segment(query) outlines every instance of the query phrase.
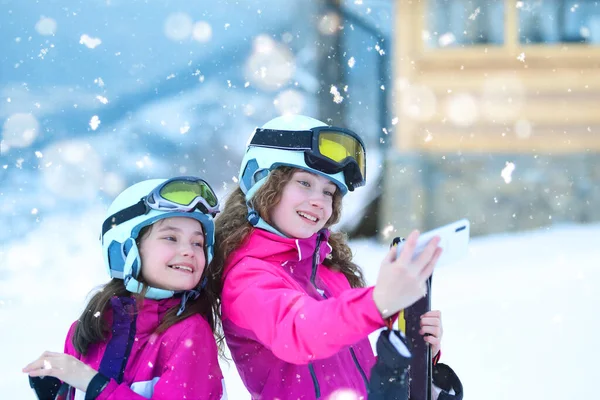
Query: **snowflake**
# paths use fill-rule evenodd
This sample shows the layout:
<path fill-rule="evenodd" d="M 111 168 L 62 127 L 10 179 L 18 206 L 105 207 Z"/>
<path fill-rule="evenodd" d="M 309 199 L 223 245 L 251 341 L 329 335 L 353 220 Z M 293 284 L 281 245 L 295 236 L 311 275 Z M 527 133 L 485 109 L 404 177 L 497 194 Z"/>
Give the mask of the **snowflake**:
<path fill-rule="evenodd" d="M 82 44 L 91 49 L 93 49 L 101 44 L 103 42 L 98 38 L 93 38 L 86 34 L 82 34 L 84 35 L 81 35 L 79 43 Z"/>
<path fill-rule="evenodd" d="M 390 234 L 394 231 L 394 226 L 392 225 L 387 225 L 382 231 L 382 235 L 383 233 L 384 238 L 388 238 Z"/>
<path fill-rule="evenodd" d="M 344 98 L 345 97 L 341 96 L 336 86 L 332 85 L 331 84 L 330 92 L 333 96 L 333 101 L 337 104 L 339 104 L 343 102 Z"/>
<path fill-rule="evenodd" d="M 511 162 L 506 162 L 506 166 L 505 167 L 501 172 L 501 176 L 507 184 L 511 182 L 512 180 L 512 174 L 515 169 L 515 164 Z"/>
<path fill-rule="evenodd" d="M 91 129 L 95 131 L 97 129 L 101 122 L 98 116 L 96 115 L 94 115 L 91 119 L 89 123 Z"/>
<path fill-rule="evenodd" d="M 473 13 L 469 16 L 469 20 L 473 20 L 474 21 L 480 13 L 480 7 L 477 7 Z"/>

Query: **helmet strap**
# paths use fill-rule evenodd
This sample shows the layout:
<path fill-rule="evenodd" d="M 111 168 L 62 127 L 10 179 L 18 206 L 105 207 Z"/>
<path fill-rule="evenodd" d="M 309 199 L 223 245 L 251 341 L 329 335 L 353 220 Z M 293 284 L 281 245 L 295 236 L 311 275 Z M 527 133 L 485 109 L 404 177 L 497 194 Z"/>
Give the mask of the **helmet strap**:
<path fill-rule="evenodd" d="M 177 313 L 177 316 L 179 316 L 185 311 L 185 307 L 188 300 L 191 298 L 194 300 L 198 298 L 200 294 L 201 289 L 200 290 L 196 290 L 192 289 L 193 290 L 188 290 L 183 293 L 181 301 L 181 305 Z M 204 278 L 201 288 L 202 288 L 206 285 L 206 278 Z"/>
<path fill-rule="evenodd" d="M 138 247 L 134 239 L 130 238 L 123 243 L 123 252 L 126 256 L 124 266 L 124 283 L 127 291 L 134 293 L 142 293 L 143 284 L 138 280 L 141 268 L 141 260 Z M 169 290 L 161 289 L 148 286 L 148 289 L 145 294 L 145 298 L 159 300 L 169 298 L 173 296 L 174 292 Z"/>

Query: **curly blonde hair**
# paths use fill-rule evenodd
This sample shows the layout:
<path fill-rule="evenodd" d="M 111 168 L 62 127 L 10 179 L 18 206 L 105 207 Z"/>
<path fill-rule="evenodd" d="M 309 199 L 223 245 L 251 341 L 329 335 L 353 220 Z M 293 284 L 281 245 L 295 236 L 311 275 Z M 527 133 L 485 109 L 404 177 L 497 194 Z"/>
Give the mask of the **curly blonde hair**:
<path fill-rule="evenodd" d="M 211 264 L 212 278 L 221 293 L 223 269 L 226 261 L 233 251 L 240 247 L 254 228 L 247 220 L 248 212 L 244 193 L 238 186 L 228 198 L 225 204 L 223 212 L 216 218 L 215 225 L 216 244 L 215 251 L 215 256 Z M 252 200 L 253 209 L 269 224 L 273 225 L 270 219 L 270 210 L 280 202 L 284 187 L 291 179 L 294 173 L 301 170 L 291 167 L 279 167 L 271 172 L 267 180 L 256 193 Z M 363 274 L 359 267 L 352 262 L 352 253 L 347 243 L 347 235 L 341 232 L 332 232 L 328 241 L 332 248 L 331 257 L 324 260 L 323 265 L 333 270 L 342 272 L 346 277 L 353 288 L 366 286 Z M 328 228 L 338 222 L 341 215 L 342 196 L 337 190 L 333 197 L 332 215 L 324 227 Z"/>

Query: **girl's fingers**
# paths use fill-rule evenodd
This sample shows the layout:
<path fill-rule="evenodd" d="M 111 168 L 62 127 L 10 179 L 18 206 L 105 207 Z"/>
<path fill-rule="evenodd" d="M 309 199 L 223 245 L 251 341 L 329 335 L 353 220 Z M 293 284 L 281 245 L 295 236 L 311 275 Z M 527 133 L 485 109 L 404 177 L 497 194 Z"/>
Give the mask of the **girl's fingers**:
<path fill-rule="evenodd" d="M 440 340 L 437 338 L 433 336 L 424 336 L 423 338 L 425 342 L 426 342 L 432 345 L 433 346 L 437 346 L 440 344 Z"/>
<path fill-rule="evenodd" d="M 433 336 L 434 337 L 439 338 L 441 331 L 439 327 L 431 326 L 424 326 L 420 329 L 419 333 L 422 335 L 429 334 Z"/>
<path fill-rule="evenodd" d="M 436 249 L 441 239 L 438 235 L 429 241 L 415 262 L 420 265 L 424 266 L 430 261 L 433 256 Z"/>
<path fill-rule="evenodd" d="M 32 370 L 41 369 L 43 366 L 43 361 L 40 361 L 40 359 L 38 359 L 24 367 L 22 370 L 24 372 L 28 372 Z"/>
<path fill-rule="evenodd" d="M 384 259 L 385 262 L 391 263 L 395 261 L 396 257 L 397 250 L 397 246 L 392 246 L 389 250 Z"/>
<path fill-rule="evenodd" d="M 60 353 L 48 351 L 46 351 L 41 355 L 44 357 L 53 357 L 60 356 L 64 355 L 64 353 Z"/>
<path fill-rule="evenodd" d="M 428 279 L 432 274 L 435 267 L 436 263 L 440 256 L 442 252 L 442 248 L 437 248 L 434 253 L 432 258 L 430 262 L 426 264 L 426 265 L 421 271 L 419 275 L 419 278 L 424 281 Z"/>
<path fill-rule="evenodd" d="M 40 370 L 45 368 L 48 369 L 52 367 L 52 361 L 57 355 L 61 355 L 63 353 L 58 353 L 46 351 L 37 359 L 29 364 L 24 368 L 23 367 L 23 372 L 28 372 L 34 370 Z"/>
<path fill-rule="evenodd" d="M 439 318 L 435 317 L 422 317 L 420 320 L 420 325 L 421 327 L 426 326 L 433 326 L 437 327 L 441 326 L 441 322 Z"/>
<path fill-rule="evenodd" d="M 421 318 L 430 317 L 438 318 L 441 319 L 441 311 L 439 310 L 432 310 L 425 313 L 421 316 Z"/>
<path fill-rule="evenodd" d="M 405 242 L 402 250 L 397 260 L 404 265 L 407 265 L 411 263 L 414 251 L 416 247 L 419 233 L 416 229 L 410 233 Z"/>
<path fill-rule="evenodd" d="M 56 377 L 56 376 L 53 369 L 33 369 L 35 370 L 27 371 L 27 372 L 29 376 L 34 377 L 38 377 L 51 376 Z"/>

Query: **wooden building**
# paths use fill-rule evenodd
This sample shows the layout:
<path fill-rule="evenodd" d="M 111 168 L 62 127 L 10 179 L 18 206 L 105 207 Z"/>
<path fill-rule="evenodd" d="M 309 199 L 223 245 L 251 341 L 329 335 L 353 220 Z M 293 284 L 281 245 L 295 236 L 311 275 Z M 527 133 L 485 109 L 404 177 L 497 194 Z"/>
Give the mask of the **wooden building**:
<path fill-rule="evenodd" d="M 402 233 L 413 227 L 426 229 L 466 216 L 472 221 L 474 234 L 533 228 L 559 222 L 600 221 L 600 2 L 528 1 L 396 0 L 393 45 L 393 84 L 392 109 L 397 121 L 393 127 L 394 148 L 387 157 L 380 227 L 385 234 Z"/>

